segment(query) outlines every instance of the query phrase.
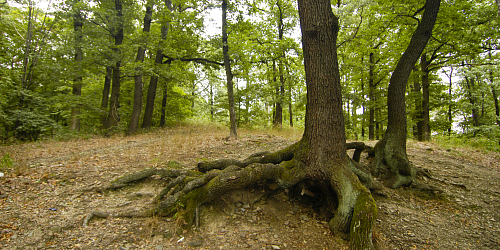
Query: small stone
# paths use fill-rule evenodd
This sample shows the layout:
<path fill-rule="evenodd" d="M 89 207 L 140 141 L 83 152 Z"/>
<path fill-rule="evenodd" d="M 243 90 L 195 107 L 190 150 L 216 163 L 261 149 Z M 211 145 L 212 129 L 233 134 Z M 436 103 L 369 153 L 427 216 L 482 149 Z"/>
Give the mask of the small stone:
<path fill-rule="evenodd" d="M 309 221 L 309 217 L 308 219 L 307 215 L 302 214 L 301 216 L 300 214 L 300 218 L 304 221 Z"/>
<path fill-rule="evenodd" d="M 163 246 L 161 245 L 157 245 L 156 248 L 156 250 L 163 250 Z"/>
<path fill-rule="evenodd" d="M 57 226 L 52 226 L 48 229 L 52 232 L 55 233 L 59 233 L 63 230 L 62 229 L 61 227 L 56 225 Z"/>
<path fill-rule="evenodd" d="M 243 203 L 242 203 L 238 201 L 238 202 L 235 203 L 235 207 L 238 208 L 242 207 L 243 205 Z"/>
<path fill-rule="evenodd" d="M 200 238 L 199 240 L 191 242 L 190 241 L 188 245 L 191 247 L 198 247 L 202 245 L 202 241 Z"/>
<path fill-rule="evenodd" d="M 271 247 L 273 248 L 271 249 L 278 250 L 280 249 L 280 247 L 276 245 L 272 245 Z"/>
<path fill-rule="evenodd" d="M 173 235 L 172 232 L 171 232 L 167 230 L 167 231 L 164 232 L 163 235 L 164 238 L 168 239 L 172 238 Z"/>

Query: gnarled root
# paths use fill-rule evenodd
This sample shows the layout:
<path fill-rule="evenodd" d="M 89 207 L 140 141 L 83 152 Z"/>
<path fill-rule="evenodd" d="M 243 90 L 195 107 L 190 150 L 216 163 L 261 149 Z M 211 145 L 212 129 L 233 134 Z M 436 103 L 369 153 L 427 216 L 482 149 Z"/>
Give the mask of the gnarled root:
<path fill-rule="evenodd" d="M 175 213 L 180 224 L 186 226 L 190 226 L 195 222 L 200 205 L 211 201 L 230 191 L 244 188 L 255 183 L 266 183 L 275 188 L 289 189 L 300 183 L 305 186 L 302 191 L 302 195 L 311 195 L 307 187 L 311 183 L 315 191 L 318 187 L 318 181 L 308 176 L 308 169 L 306 165 L 306 146 L 300 142 L 275 153 L 261 153 L 255 154 L 242 161 L 234 160 L 223 160 L 201 163 L 196 167 L 199 171 L 183 169 L 179 169 L 177 163 L 171 163 L 165 168 L 151 168 L 119 178 L 105 188 L 105 190 L 116 189 L 153 175 L 158 175 L 170 181 L 156 197 L 150 207 L 139 211 L 134 210 L 104 215 L 120 217 L 139 217 L 157 215 L 167 216 Z M 373 224 L 377 211 L 375 203 L 368 188 L 362 185 L 358 177 L 354 174 L 356 167 L 351 170 L 347 164 L 335 170 L 332 176 L 326 176 L 329 181 L 321 180 L 320 190 L 325 192 L 322 197 L 329 201 L 323 202 L 331 215 L 333 210 L 333 217 L 329 223 L 333 232 L 345 236 L 349 235 L 354 249 L 372 249 L 371 236 Z M 85 221 L 86 224 L 101 213 L 92 212 Z M 365 175 L 365 185 L 371 180 L 371 176 Z"/>
<path fill-rule="evenodd" d="M 407 186 L 411 185 L 416 174 L 416 170 L 410 163 L 406 154 L 406 147 L 399 145 L 396 139 L 391 140 L 388 136 L 386 136 L 376 144 L 374 149 L 375 153 L 375 159 L 372 174 L 379 177 L 383 180 L 385 186 L 391 188 L 396 188 L 402 186 Z"/>

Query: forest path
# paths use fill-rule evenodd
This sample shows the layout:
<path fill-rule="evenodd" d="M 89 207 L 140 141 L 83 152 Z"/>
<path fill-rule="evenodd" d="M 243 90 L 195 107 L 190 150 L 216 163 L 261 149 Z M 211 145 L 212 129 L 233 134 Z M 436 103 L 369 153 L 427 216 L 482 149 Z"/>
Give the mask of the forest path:
<path fill-rule="evenodd" d="M 310 206 L 289 198 L 283 191 L 253 203 L 264 194 L 262 188 L 258 186 L 232 192 L 213 202 L 203 206 L 201 214 L 201 228 L 190 232 L 179 230 L 174 219 L 168 218 L 101 219 L 93 220 L 87 228 L 82 226 L 83 219 L 91 210 L 114 211 L 133 207 L 138 209 L 145 204 L 165 185 L 159 178 L 151 178 L 138 185 L 107 193 L 83 192 L 81 190 L 108 183 L 121 175 L 155 165 L 161 165 L 171 159 L 193 168 L 198 161 L 225 158 L 243 159 L 253 153 L 266 150 L 273 151 L 283 148 L 300 139 L 301 131 L 295 130 L 269 131 L 252 131 L 240 130 L 240 140 L 226 142 L 227 130 L 214 126 L 185 126 L 126 137 L 94 138 L 63 142 L 42 142 L 0 147 L 0 156 L 8 153 L 19 168 L 6 172 L 6 176 L 0 178 L 0 248 L 5 249 L 199 249 L 348 249 L 345 242 L 332 236 L 327 227 Z M 435 144 L 409 141 L 408 154 L 413 164 L 431 173 L 433 178 L 420 177 L 418 181 L 443 189 L 443 193 L 431 193 L 408 188 L 382 190 L 387 196 L 375 196 L 379 210 L 374 236 L 378 249 L 500 249 L 500 154 L 460 148 L 441 148 Z"/>

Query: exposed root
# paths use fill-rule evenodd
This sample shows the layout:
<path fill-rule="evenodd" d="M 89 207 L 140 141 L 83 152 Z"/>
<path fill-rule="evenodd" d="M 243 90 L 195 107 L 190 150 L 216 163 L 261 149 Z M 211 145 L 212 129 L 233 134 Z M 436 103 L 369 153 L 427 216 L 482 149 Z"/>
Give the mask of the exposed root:
<path fill-rule="evenodd" d="M 373 175 L 381 178 L 385 186 L 394 189 L 403 186 L 410 186 L 413 181 L 416 174 L 416 170 L 410 163 L 406 154 L 406 147 L 399 145 L 399 141 L 395 139 L 389 139 L 390 136 L 386 135 L 383 139 L 378 142 L 374 148 L 375 155 L 375 159 L 372 171 Z"/>
<path fill-rule="evenodd" d="M 370 146 L 369 146 L 362 142 L 348 142 L 350 143 L 346 143 L 347 150 L 354 149 L 355 149 L 354 153 L 352 158 L 354 161 L 359 163 L 361 155 L 362 152 L 365 151 L 367 152 L 369 157 L 374 157 L 375 155 L 373 148 Z"/>
<path fill-rule="evenodd" d="M 84 218 L 83 222 L 83 226 L 86 227 L 87 227 L 89 223 L 92 219 L 96 217 L 101 218 L 107 218 L 109 217 L 109 213 L 100 212 L 96 211 L 92 211 Z"/>
<path fill-rule="evenodd" d="M 130 210 L 114 213 L 91 212 L 84 220 L 84 227 L 95 217 L 143 217 L 159 215 L 166 216 L 176 214 L 177 220 L 181 225 L 189 227 L 194 224 L 199 228 L 199 213 L 200 205 L 211 201 L 230 191 L 244 188 L 257 183 L 267 184 L 270 190 L 288 189 L 295 187 L 298 183 L 307 184 L 301 189 L 301 194 L 317 199 L 325 198 L 329 201 L 323 203 L 333 217 L 330 223 L 332 231 L 341 235 L 351 235 L 351 240 L 357 241 L 361 238 L 365 239 L 361 244 L 371 249 L 371 232 L 376 214 L 376 205 L 368 189 L 361 184 L 360 180 L 368 187 L 372 186 L 372 176 L 358 169 L 357 163 L 351 160 L 351 164 L 339 168 L 330 176 L 331 180 L 318 186 L 316 180 L 309 178 L 306 163 L 305 145 L 299 142 L 275 153 L 263 152 L 254 154 L 242 161 L 234 160 L 222 160 L 199 163 L 197 167 L 198 171 L 180 168 L 180 163 L 170 162 L 163 168 L 153 167 L 118 178 L 109 185 L 102 188 L 102 191 L 118 189 L 156 174 L 169 182 L 153 200 L 151 204 L 140 210 Z M 262 195 L 262 199 L 268 198 Z M 330 202 L 336 198 L 336 202 Z"/>
<path fill-rule="evenodd" d="M 462 183 L 458 183 L 448 180 L 442 179 L 435 177 L 431 174 L 429 170 L 418 169 L 418 170 L 417 174 L 421 174 L 426 177 L 433 180 L 449 185 L 451 185 L 456 186 L 465 190 L 467 190 L 467 189 L 466 185 Z M 432 190 L 435 191 L 443 192 L 444 191 L 436 187 L 434 188 L 438 190 Z"/>

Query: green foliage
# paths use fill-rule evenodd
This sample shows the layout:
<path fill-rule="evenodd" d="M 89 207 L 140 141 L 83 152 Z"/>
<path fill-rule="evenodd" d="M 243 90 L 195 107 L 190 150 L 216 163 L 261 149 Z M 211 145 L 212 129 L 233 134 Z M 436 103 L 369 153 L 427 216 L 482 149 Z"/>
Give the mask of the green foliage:
<path fill-rule="evenodd" d="M 13 167 L 14 163 L 9 154 L 7 152 L 0 160 L 0 171 L 4 171 L 8 169 Z"/>
<path fill-rule="evenodd" d="M 450 149 L 456 148 L 469 147 L 478 149 L 486 151 L 496 152 L 500 152 L 500 129 L 495 129 L 497 130 L 493 133 L 497 135 L 493 138 L 489 137 L 491 138 L 480 136 L 472 136 L 465 134 L 454 134 L 451 136 L 441 135 L 437 135 L 433 137 L 433 141 L 437 142 L 445 148 Z"/>
<path fill-rule="evenodd" d="M 160 126 L 163 94 L 167 96 L 165 111 L 167 126 L 192 117 L 225 124 L 229 123 L 225 74 L 220 65 L 209 63 L 197 63 L 174 60 L 164 63 L 169 58 L 184 59 L 200 58 L 222 63 L 222 47 L 220 34 L 209 37 L 204 34 L 209 18 L 219 19 L 221 17 L 206 17 L 207 9 L 220 7 L 210 3 L 195 1 L 175 1 L 175 6 L 167 7 L 163 1 L 135 1 L 123 0 L 123 19 L 117 17 L 113 1 L 65 1 L 44 20 L 45 14 L 41 9 L 35 9 L 35 18 L 31 19 L 33 31 L 30 50 L 26 46 L 28 16 L 26 3 L 21 9 L 3 5 L 0 11 L 0 91 L 0 135 L 3 140 L 10 138 L 28 141 L 48 136 L 62 140 L 103 133 L 100 118 L 109 110 L 100 110 L 106 66 L 121 62 L 119 108 L 120 121 L 115 131 L 125 131 L 131 118 L 135 74 L 141 72 L 143 79 L 143 103 L 145 102 L 150 78 L 158 75 L 159 81 L 155 96 L 153 126 Z M 443 2 L 434 32 L 425 52 L 434 58 L 430 66 L 430 96 L 431 130 L 438 135 L 447 134 L 450 127 L 471 141 L 485 140 L 485 146 L 500 140 L 493 92 L 499 93 L 498 38 L 498 9 L 487 0 L 457 0 Z M 294 127 L 303 127 L 307 98 L 296 1 L 289 0 L 269 1 L 258 0 L 250 2 L 231 2 L 229 8 L 229 51 L 234 78 L 237 120 L 240 127 L 271 128 L 276 105 L 280 103 L 283 109 L 283 125 L 287 126 L 291 115 Z M 426 1 L 378 1 L 338 1 L 334 9 L 340 23 L 338 50 L 347 138 L 360 139 L 363 129 L 368 136 L 369 111 L 374 110 L 374 123 L 379 125 L 379 137 L 387 126 L 387 91 L 389 78 L 423 13 L 418 11 Z M 418 64 L 408 85 L 407 107 L 408 131 L 412 130 L 421 112 L 416 105 L 423 97 L 420 91 L 410 91 L 415 81 L 421 81 L 422 71 Z M 155 3 L 150 34 L 141 31 L 145 12 L 144 5 Z M 75 106 L 80 109 L 81 131 L 71 131 L 69 126 Z M 73 26 L 75 13 L 80 13 L 84 17 L 80 43 Z M 452 77 L 452 94 L 448 93 L 449 82 L 438 79 L 452 65 L 455 70 Z M 114 31 L 122 23 L 124 28 L 124 42 L 118 46 L 114 45 Z M 147 50 L 144 62 L 135 62 L 139 45 Z M 81 96 L 73 95 L 73 86 L 81 76 Z M 158 49 L 163 50 L 163 64 L 155 64 L 155 54 Z M 84 53 L 83 61 L 76 62 L 74 56 L 78 45 Z M 474 124 L 473 109 L 480 113 L 479 124 Z M 29 85 L 22 81 L 25 71 L 29 72 Z M 166 25 L 169 31 L 163 38 L 161 27 Z M 453 121 L 448 120 L 448 107 L 452 109 Z M 466 79 L 473 79 L 475 84 L 468 87 Z M 283 87 L 283 94 L 276 94 L 276 88 Z M 280 40 L 280 27 L 284 33 Z"/>

